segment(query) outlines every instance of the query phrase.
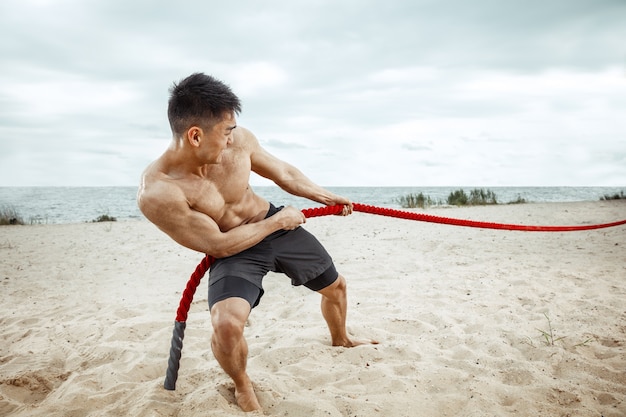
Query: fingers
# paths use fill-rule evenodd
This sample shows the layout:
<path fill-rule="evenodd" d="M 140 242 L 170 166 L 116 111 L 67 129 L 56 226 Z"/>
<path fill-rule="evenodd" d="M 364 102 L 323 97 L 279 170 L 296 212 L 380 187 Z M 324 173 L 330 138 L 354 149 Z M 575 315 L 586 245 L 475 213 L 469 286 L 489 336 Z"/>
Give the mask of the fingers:
<path fill-rule="evenodd" d="M 353 213 L 353 207 L 352 202 L 347 202 L 349 203 L 345 204 L 344 203 L 341 213 L 338 214 L 342 216 L 347 216 Z"/>
<path fill-rule="evenodd" d="M 287 206 L 285 209 L 281 210 L 281 214 L 285 220 L 283 227 L 284 230 L 293 230 L 299 227 L 301 224 L 306 223 L 306 218 L 303 212 L 291 206 Z"/>
<path fill-rule="evenodd" d="M 293 209 L 293 215 L 297 218 L 298 224 L 293 227 L 296 228 L 301 224 L 306 223 L 306 218 L 303 212 L 302 211 L 290 206 L 290 209 Z"/>

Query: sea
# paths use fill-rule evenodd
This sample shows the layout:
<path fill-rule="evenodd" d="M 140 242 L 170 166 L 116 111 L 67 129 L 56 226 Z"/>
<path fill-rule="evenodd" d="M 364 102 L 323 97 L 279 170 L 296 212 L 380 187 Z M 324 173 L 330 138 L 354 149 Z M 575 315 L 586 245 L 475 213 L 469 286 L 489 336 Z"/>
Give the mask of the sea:
<path fill-rule="evenodd" d="M 113 187 L 0 187 L 0 210 L 8 210 L 16 212 L 26 224 L 56 224 L 90 222 L 103 215 L 114 217 L 119 221 L 144 219 L 136 204 L 137 187 L 125 186 Z M 401 208 L 399 199 L 408 195 L 421 193 L 436 202 L 445 202 L 451 192 L 462 189 L 468 194 L 473 189 L 489 190 L 495 193 L 498 203 L 507 203 L 522 198 L 528 203 L 551 202 L 597 201 L 606 196 L 612 196 L 624 191 L 626 187 L 435 187 L 405 186 L 403 187 L 325 187 L 330 191 L 350 198 L 353 202 L 391 208 Z M 309 200 L 293 196 L 274 186 L 258 186 L 253 188 L 255 192 L 277 205 L 291 205 L 301 209 L 320 206 Z"/>

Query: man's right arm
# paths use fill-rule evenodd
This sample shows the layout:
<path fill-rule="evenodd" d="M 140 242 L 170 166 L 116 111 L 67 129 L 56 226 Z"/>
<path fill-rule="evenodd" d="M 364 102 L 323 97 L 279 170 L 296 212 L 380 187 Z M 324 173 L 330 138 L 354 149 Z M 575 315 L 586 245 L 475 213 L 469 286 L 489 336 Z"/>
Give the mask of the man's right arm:
<path fill-rule="evenodd" d="M 261 221 L 253 223 L 244 224 L 223 232 L 212 218 L 205 214 L 192 209 L 188 204 L 183 194 L 175 186 L 159 185 L 160 190 L 143 191 L 139 196 L 138 203 L 141 210 L 146 217 L 174 240 L 187 248 L 219 258 L 233 255 L 253 246 L 275 231 L 283 229 L 287 230 L 294 229 L 306 221 L 301 211 L 291 207 L 287 207 L 275 215 Z"/>

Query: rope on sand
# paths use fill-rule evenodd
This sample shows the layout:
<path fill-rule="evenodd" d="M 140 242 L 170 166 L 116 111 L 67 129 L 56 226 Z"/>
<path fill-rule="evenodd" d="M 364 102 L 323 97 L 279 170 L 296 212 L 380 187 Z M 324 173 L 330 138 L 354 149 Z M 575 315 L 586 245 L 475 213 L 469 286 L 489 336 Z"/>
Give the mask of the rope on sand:
<path fill-rule="evenodd" d="M 535 226 L 495 223 L 449 218 L 374 206 L 354 203 L 353 210 L 355 211 L 392 217 L 404 219 L 459 226 L 517 231 L 553 232 L 581 231 L 612 227 L 626 224 L 626 220 L 602 224 L 571 226 Z M 206 255 L 192 274 L 182 295 L 177 312 L 171 343 L 170 354 L 164 387 L 168 390 L 175 390 L 183 344 L 184 332 L 189 309 L 196 290 L 201 280 L 215 260 L 212 256 Z M 307 218 L 338 214 L 343 210 L 343 205 L 335 205 L 301 210 Z"/>

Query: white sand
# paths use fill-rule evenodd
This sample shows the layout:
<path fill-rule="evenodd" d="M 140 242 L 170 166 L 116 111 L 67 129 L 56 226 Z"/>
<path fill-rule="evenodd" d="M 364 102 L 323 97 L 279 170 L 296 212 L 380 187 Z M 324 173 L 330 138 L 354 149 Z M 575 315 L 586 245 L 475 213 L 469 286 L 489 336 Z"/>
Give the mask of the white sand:
<path fill-rule="evenodd" d="M 246 332 L 250 348 L 249 371 L 267 416 L 598 416 L 626 416 L 626 226 L 583 232 L 549 233 L 497 231 L 431 224 L 357 213 L 347 218 L 329 217 L 310 219 L 306 225 L 326 246 L 349 283 L 349 329 L 354 336 L 379 339 L 382 344 L 351 349 L 330 347 L 326 326 L 319 311 L 319 296 L 302 288 L 292 288 L 282 275 L 270 274 L 265 281 L 266 295 L 252 314 Z M 211 330 L 204 279 L 190 310 L 177 391 L 162 389 L 175 313 L 184 285 L 202 256 L 180 247 L 146 221 L 132 222 L 0 227 L 0 278 L 2 299 L 0 317 L 0 416 L 245 416 L 233 403 L 233 385 L 214 360 L 209 343 Z M 428 210 L 428 214 L 509 223 L 570 225 L 626 220 L 625 201 L 561 204 L 543 204 Z M 552 325 L 553 335 L 548 342 L 543 335 Z"/>

